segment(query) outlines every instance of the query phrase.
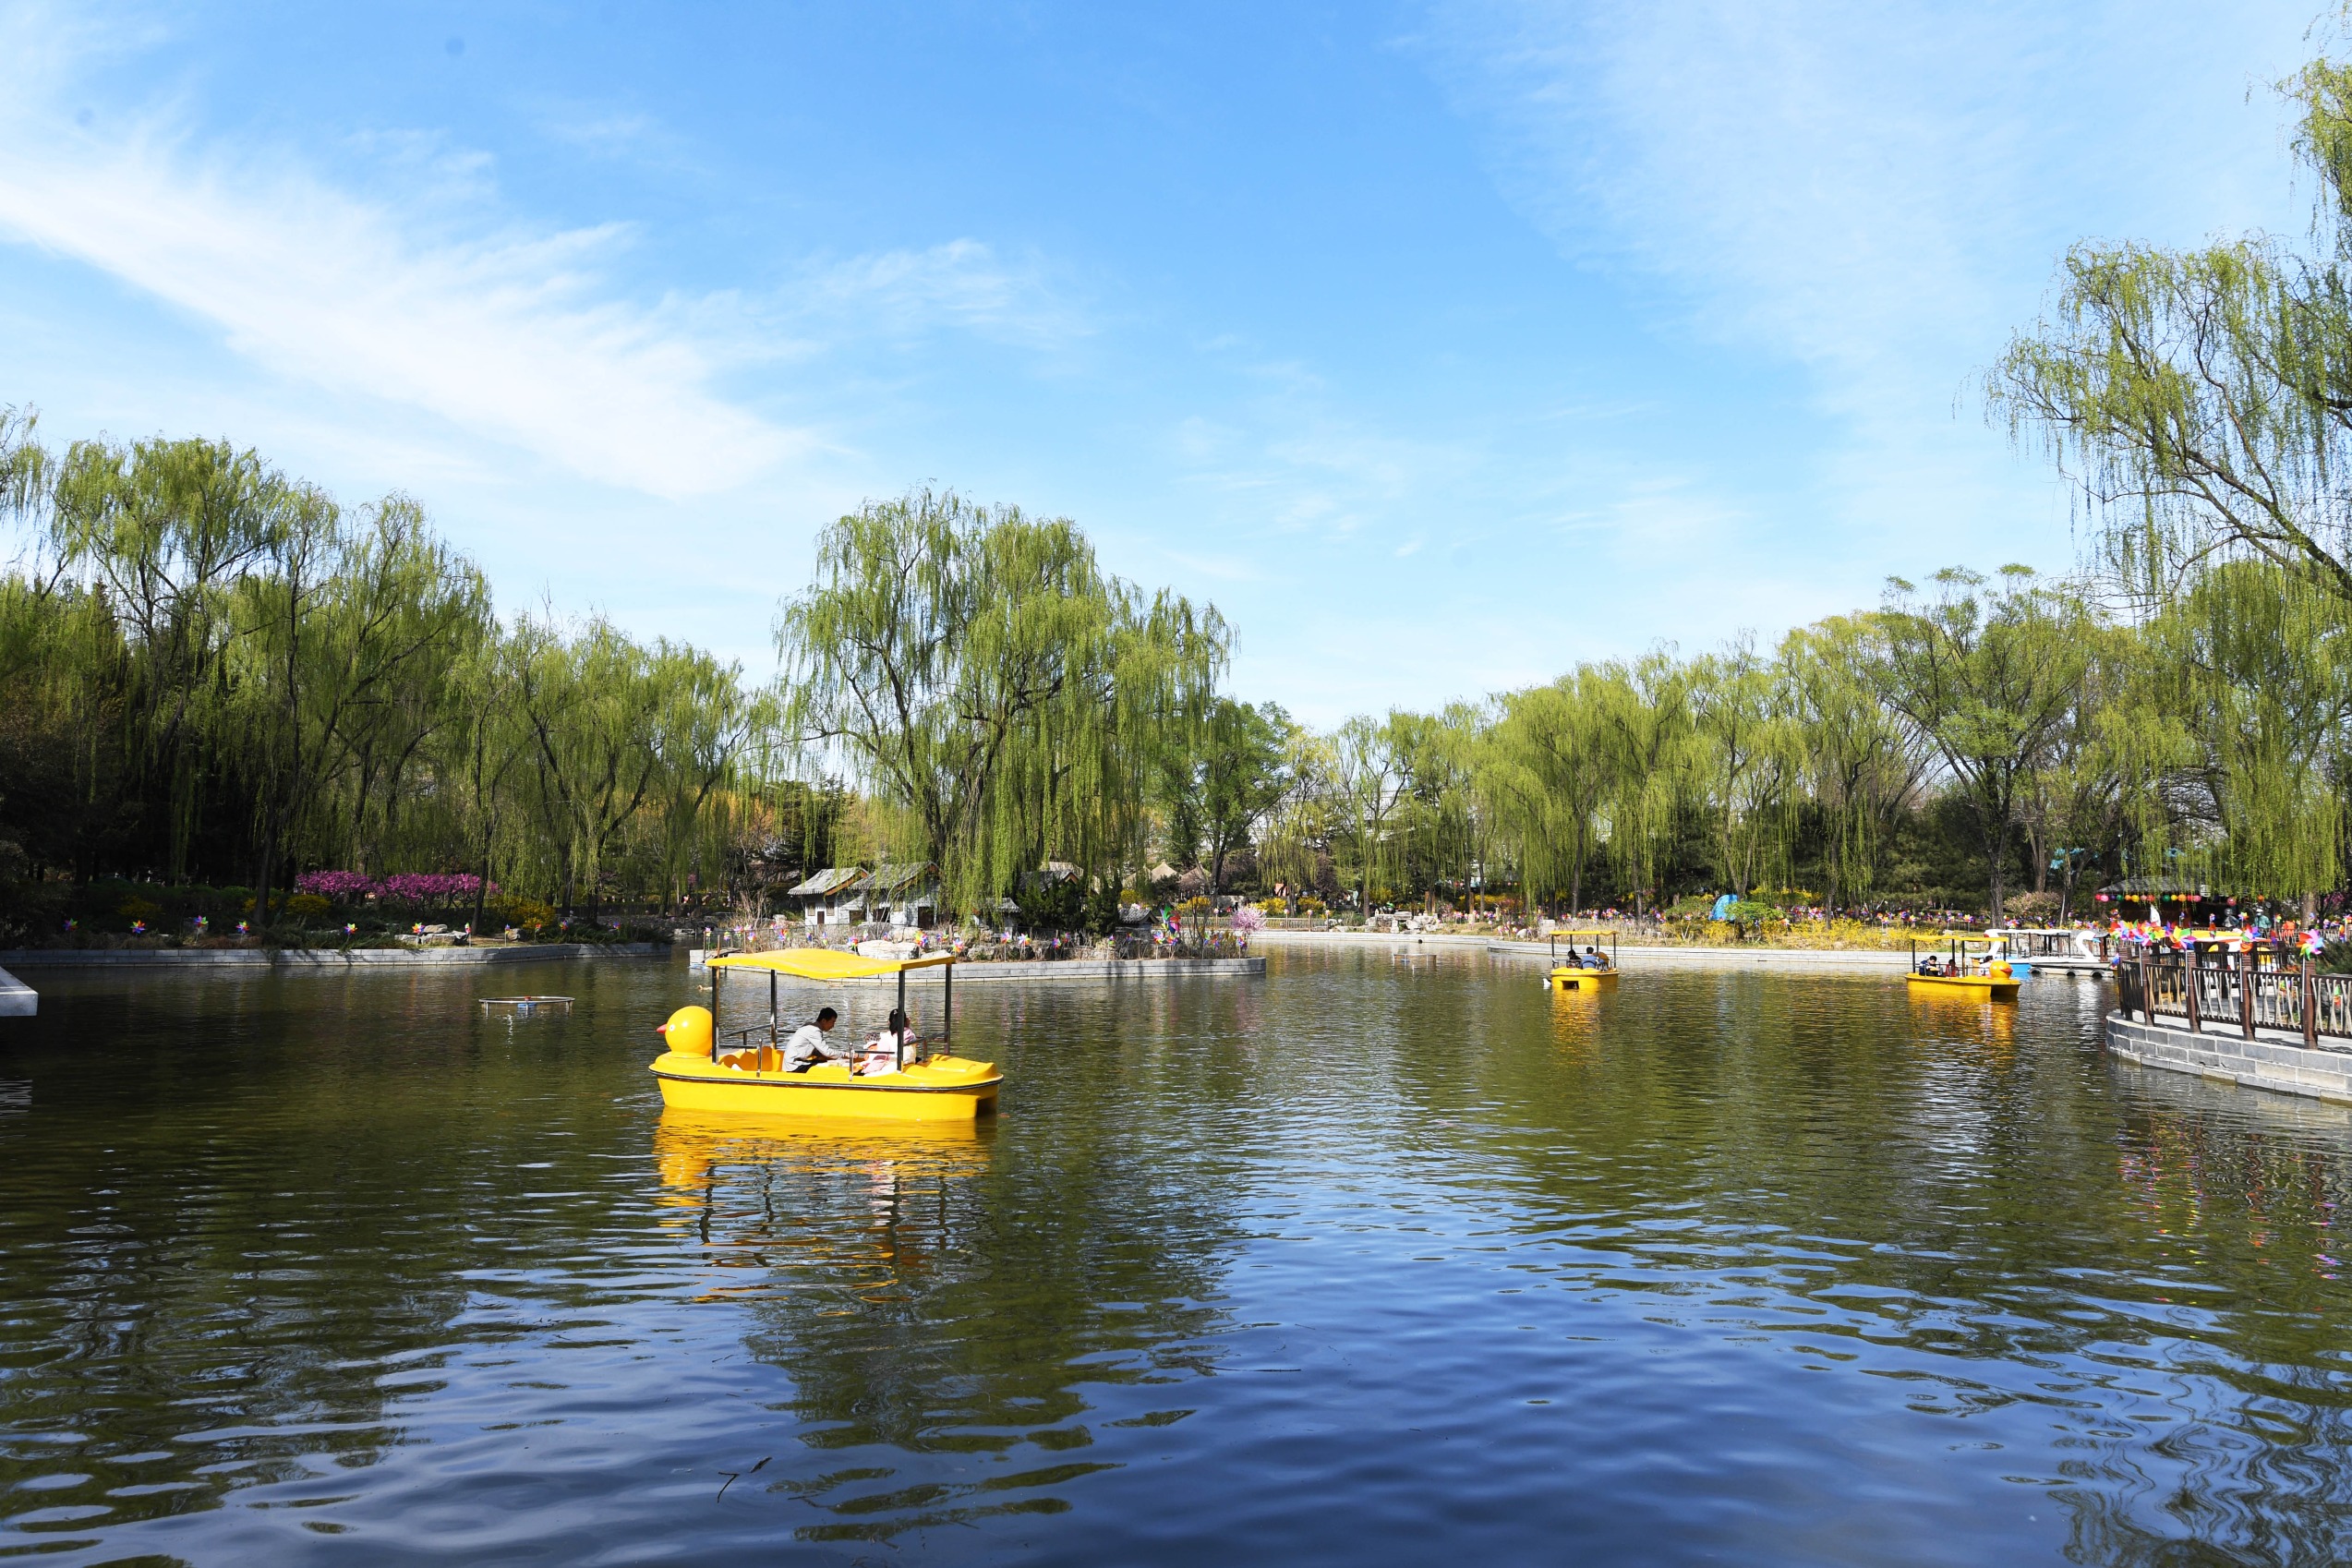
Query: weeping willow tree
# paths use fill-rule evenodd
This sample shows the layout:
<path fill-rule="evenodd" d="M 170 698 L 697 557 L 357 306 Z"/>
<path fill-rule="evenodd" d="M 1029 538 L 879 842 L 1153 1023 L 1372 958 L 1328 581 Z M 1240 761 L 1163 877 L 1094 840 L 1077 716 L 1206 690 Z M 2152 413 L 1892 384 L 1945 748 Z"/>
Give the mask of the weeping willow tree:
<path fill-rule="evenodd" d="M 1344 721 L 1331 737 L 1330 778 L 1346 829 L 1341 841 L 1349 851 L 1357 909 L 1369 911 L 1402 866 L 1402 845 L 1394 841 L 1392 831 L 1405 806 L 1406 758 L 1397 714 L 1382 719 L 1361 714 Z"/>
<path fill-rule="evenodd" d="M 739 669 L 693 647 L 663 640 L 640 644 L 598 616 L 570 628 L 550 620 L 524 618 L 514 627 L 512 680 L 516 710 L 527 736 L 522 790 L 527 814 L 541 829 L 517 846 L 541 862 L 539 874 L 555 880 L 567 905 L 583 897 L 596 909 L 616 867 L 648 834 L 659 847 L 641 881 L 664 878 L 694 847 L 693 828 L 758 731 L 773 720 L 769 700 L 742 693 Z"/>
<path fill-rule="evenodd" d="M 802 742 L 844 759 L 861 781 L 897 813 L 909 851 L 939 864 L 947 898 L 964 910 L 989 908 L 1049 855 L 1108 876 L 1141 857 L 1153 766 L 1179 729 L 1208 710 L 1229 640 L 1216 611 L 1164 592 L 1151 597 L 1101 570 L 1083 534 L 1067 519 L 1032 520 L 1012 507 L 984 508 L 954 494 L 920 490 L 841 518 L 820 536 L 814 584 L 784 604 L 776 633 L 789 695 L 786 725 Z"/>
<path fill-rule="evenodd" d="M 1254 706 L 1217 694 L 1203 714 L 1188 714 L 1168 732 L 1157 767 L 1157 796 L 1161 805 L 1160 837 L 1173 862 L 1180 867 L 1199 864 L 1208 872 L 1211 892 L 1224 891 L 1229 861 L 1250 844 L 1252 835 L 1288 794 L 1293 784 L 1285 764 L 1293 723 L 1275 703 Z"/>
<path fill-rule="evenodd" d="M 1783 670 L 1742 638 L 1721 653 L 1694 660 L 1687 677 L 1692 713 L 1694 779 L 1711 834 L 1718 868 L 1729 890 L 1743 897 L 1772 872 L 1786 868 L 1803 749 L 1791 717 L 1791 698 Z"/>
<path fill-rule="evenodd" d="M 302 533 L 311 493 L 268 466 L 256 453 L 220 441 L 157 440 L 122 447 L 87 440 L 71 445 L 49 479 L 45 517 L 47 542 L 61 573 L 103 601 L 122 626 L 127 662 L 121 730 L 106 739 L 118 749 L 131 795 L 162 810 L 164 819 L 164 873 L 175 876 L 185 872 L 210 780 L 239 763 L 230 712 L 235 694 L 224 666 L 242 630 L 236 617 L 238 584 L 267 567 L 272 547 Z"/>
<path fill-rule="evenodd" d="M 1330 852 L 1341 822 L 1335 749 L 1330 737 L 1296 725 L 1285 737 L 1281 765 L 1285 789 L 1266 811 L 1256 839 L 1260 880 L 1294 898 L 1337 889 L 1322 885 L 1322 873 L 1333 866 Z"/>
<path fill-rule="evenodd" d="M 1695 734 L 1687 669 L 1665 650 L 1657 650 L 1629 664 L 1610 663 L 1600 668 L 1593 689 L 1602 742 L 1610 758 L 1611 788 L 1601 810 L 1610 822 L 1609 848 L 1639 913 L 1646 911 L 1689 803 Z"/>
<path fill-rule="evenodd" d="M 2240 561 L 2201 573 L 2151 626 L 2151 672 L 2159 683 L 2157 707 L 2177 724 L 2165 759 L 2192 788 L 2190 809 L 2182 814 L 2195 836 L 2186 847 L 2215 882 L 2272 896 L 2310 899 L 2337 884 L 2342 869 L 2346 726 L 2352 714 L 2352 609 L 2301 572 Z"/>
<path fill-rule="evenodd" d="M 1616 785 L 1613 759 L 1594 689 L 1600 677 L 1588 666 L 1550 683 L 1499 697 L 1499 712 L 1478 752 L 1478 794 L 1498 835 L 1511 843 L 1531 906 L 1565 892 L 1571 910 L 1581 907 L 1586 875 L 1599 844 L 1602 808 Z"/>
<path fill-rule="evenodd" d="M 1405 887 L 1434 892 L 1442 885 L 1465 886 L 1481 859 L 1475 779 L 1477 737 L 1485 715 L 1474 705 L 1455 703 L 1434 714 L 1397 713 L 1389 722 L 1401 768 L 1400 804 L 1390 836 L 1393 860 L 1403 867 Z"/>
<path fill-rule="evenodd" d="M 600 620 L 572 629 L 525 616 L 509 633 L 492 619 L 488 586 L 472 563 L 435 535 L 418 503 L 396 493 L 354 510 L 224 440 L 80 441 L 58 454 L 42 446 L 31 416 L 0 413 L 0 883 L 37 887 L 60 870 L 71 876 L 244 882 L 259 924 L 283 913 L 276 892 L 302 869 L 476 871 L 517 892 L 603 898 L 609 880 L 651 891 L 686 863 L 724 863 L 766 779 L 754 744 L 774 730 L 772 695 L 742 688 L 739 670 L 681 644 L 639 643 Z"/>
<path fill-rule="evenodd" d="M 1909 584 L 1894 581 L 1876 623 L 1884 643 L 1873 670 L 1881 700 L 1935 748 L 1978 833 L 1986 867 L 1992 915 L 2001 919 L 2012 850 L 2030 783 L 2080 696 L 2096 622 L 2084 600 L 2062 585 L 2043 584 L 2028 567 L 2008 566 L 1995 578 L 1955 567 L 1936 573 L 1935 595 L 1922 598 Z"/>
<path fill-rule="evenodd" d="M 2296 155 L 2317 183 L 2312 251 L 2301 254 L 2269 235 L 2250 235 L 2196 249 L 2083 243 L 2065 256 L 2053 310 L 2013 340 L 1986 383 L 1991 405 L 2017 433 L 2037 435 L 2081 488 L 2120 580 L 2152 599 L 2166 598 L 2206 561 L 2244 556 L 2309 577 L 2336 597 L 2352 600 L 2352 517 L 2343 482 L 2352 452 L 2352 71 L 2322 58 L 2280 86 L 2297 114 Z"/>
<path fill-rule="evenodd" d="M 2052 311 L 2015 338 L 1987 383 L 1991 404 L 2017 433 L 2039 438 L 2078 486 L 2098 526 L 2108 572 L 2148 623 L 2153 684 L 2138 721 L 2105 750 L 2126 779 L 2168 778 L 2165 786 L 2105 787 L 2139 819 L 2144 835 L 2236 888 L 2305 899 L 2341 878 L 2341 622 L 2352 602 L 2352 508 L 2344 483 L 2352 447 L 2352 70 L 2322 56 L 2278 86 L 2295 118 L 2294 155 L 2313 181 L 2313 219 L 2308 248 L 2258 234 L 2185 251 L 2140 244 L 2080 244 L 2065 259 Z"/>
<path fill-rule="evenodd" d="M 1802 789 L 1821 826 L 1821 862 L 1829 905 L 1869 898 L 1903 814 L 1915 805 L 1932 753 L 1923 738 L 1885 707 L 1871 674 L 1879 645 L 1876 627 L 1866 620 L 1838 616 L 1789 633 L 1779 651 L 1791 709 Z"/>

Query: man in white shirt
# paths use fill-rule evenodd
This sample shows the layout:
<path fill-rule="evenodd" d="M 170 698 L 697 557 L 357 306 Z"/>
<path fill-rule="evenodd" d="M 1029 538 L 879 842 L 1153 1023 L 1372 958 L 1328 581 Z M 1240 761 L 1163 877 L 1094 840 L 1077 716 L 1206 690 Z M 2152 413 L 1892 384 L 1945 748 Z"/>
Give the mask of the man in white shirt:
<path fill-rule="evenodd" d="M 824 1036 L 837 1025 L 838 1013 L 827 1007 L 820 1011 L 814 1022 L 803 1025 L 790 1037 L 783 1052 L 783 1069 L 787 1072 L 802 1072 L 819 1063 L 840 1059 L 831 1048 Z"/>

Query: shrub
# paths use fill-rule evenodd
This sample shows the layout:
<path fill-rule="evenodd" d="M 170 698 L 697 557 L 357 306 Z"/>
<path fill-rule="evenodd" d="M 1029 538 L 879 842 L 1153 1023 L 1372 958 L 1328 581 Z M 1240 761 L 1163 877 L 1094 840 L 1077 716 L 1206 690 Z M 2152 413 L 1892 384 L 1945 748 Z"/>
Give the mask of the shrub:
<path fill-rule="evenodd" d="M 295 884 L 297 894 L 310 896 L 333 903 L 356 902 L 375 891 L 374 882 L 363 873 L 321 870 L 304 873 L 296 877 Z"/>
<path fill-rule="evenodd" d="M 481 878 L 470 873 L 448 874 L 404 873 L 386 877 L 376 884 L 375 891 L 379 897 L 421 906 L 448 907 L 471 903 L 482 887 Z"/>
<path fill-rule="evenodd" d="M 2025 924 L 2044 924 L 2055 920 L 2058 914 L 2060 900 L 2058 893 L 2045 891 L 2019 893 L 2005 899 L 2005 914 L 2011 923 Z"/>
<path fill-rule="evenodd" d="M 318 918 L 328 914 L 333 907 L 330 899 L 316 892 L 306 891 L 296 893 L 285 901 L 283 908 L 289 913 L 307 918 Z"/>
<path fill-rule="evenodd" d="M 555 925 L 558 917 L 553 908 L 543 902 L 517 896 L 506 896 L 491 899 L 486 906 L 487 912 L 497 919 L 521 929 Z"/>

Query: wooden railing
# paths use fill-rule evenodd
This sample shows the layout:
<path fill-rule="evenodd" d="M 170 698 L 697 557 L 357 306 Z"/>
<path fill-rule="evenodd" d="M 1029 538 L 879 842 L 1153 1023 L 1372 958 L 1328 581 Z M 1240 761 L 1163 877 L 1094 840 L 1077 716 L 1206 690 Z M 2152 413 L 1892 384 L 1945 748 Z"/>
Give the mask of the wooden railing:
<path fill-rule="evenodd" d="M 2264 965 L 2255 954 L 2194 959 L 2175 956 L 2126 959 L 2117 968 L 2119 1001 L 2126 1017 L 2180 1019 L 2191 1031 L 2225 1031 L 2254 1039 L 2258 1028 L 2300 1034 L 2307 1046 L 2320 1049 L 2322 1039 L 2352 1040 L 2352 975 L 2316 975 L 2308 958 L 2296 966 Z"/>

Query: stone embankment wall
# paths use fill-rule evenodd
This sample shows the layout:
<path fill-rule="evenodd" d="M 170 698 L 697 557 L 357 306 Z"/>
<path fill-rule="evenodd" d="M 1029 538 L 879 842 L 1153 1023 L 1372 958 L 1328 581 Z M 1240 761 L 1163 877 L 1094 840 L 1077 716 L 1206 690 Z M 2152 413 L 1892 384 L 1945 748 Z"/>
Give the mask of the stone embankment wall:
<path fill-rule="evenodd" d="M 2261 1031 L 2250 1042 L 2236 1028 L 2192 1031 L 2166 1021 L 2140 1022 L 2118 1012 L 2107 1014 L 2105 1024 L 2106 1043 L 2112 1054 L 2139 1065 L 2275 1092 L 2352 1103 L 2352 1052 L 2310 1049 L 2284 1035 Z"/>

